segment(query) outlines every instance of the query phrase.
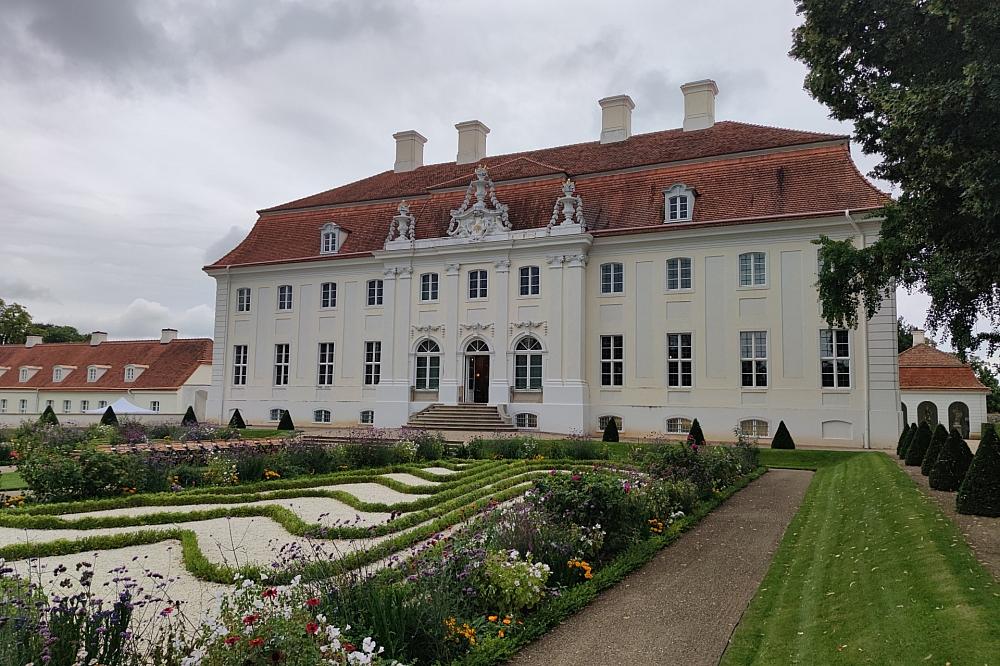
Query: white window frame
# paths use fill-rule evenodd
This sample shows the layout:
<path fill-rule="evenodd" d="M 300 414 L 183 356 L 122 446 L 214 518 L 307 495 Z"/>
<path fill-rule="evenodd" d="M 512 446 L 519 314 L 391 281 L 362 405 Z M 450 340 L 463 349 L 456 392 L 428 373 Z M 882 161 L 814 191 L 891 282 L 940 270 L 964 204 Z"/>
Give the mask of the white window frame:
<path fill-rule="evenodd" d="M 337 282 L 323 282 L 320 286 L 320 307 L 324 309 L 332 309 L 337 307 Z"/>
<path fill-rule="evenodd" d="M 268 420 L 272 422 L 278 422 L 281 418 L 284 411 L 282 408 L 271 408 L 269 411 L 269 416 Z"/>
<path fill-rule="evenodd" d="M 538 415 L 530 412 L 520 412 L 514 415 L 515 427 L 522 429 L 538 429 Z"/>
<path fill-rule="evenodd" d="M 290 349 L 291 345 L 288 343 L 276 343 L 274 347 L 274 360 L 273 385 L 277 387 L 289 385 L 290 373 Z"/>
<path fill-rule="evenodd" d="M 748 330 L 739 332 L 740 384 L 742 389 L 765 389 L 770 386 L 769 341 L 768 330 Z M 762 362 L 764 379 L 761 384 L 759 368 Z M 749 338 L 749 353 L 746 352 L 748 348 L 744 342 Z M 747 374 L 751 376 L 752 382 L 746 383 Z M 748 362 L 752 371 L 746 372 Z M 764 346 L 758 344 L 762 336 Z"/>
<path fill-rule="evenodd" d="M 468 276 L 468 296 L 469 300 L 483 300 L 488 298 L 488 272 L 484 269 L 474 269 L 469 271 Z"/>
<path fill-rule="evenodd" d="M 294 290 L 292 285 L 285 284 L 277 286 L 277 291 L 276 310 L 284 312 L 290 311 L 293 309 L 294 301 Z"/>
<path fill-rule="evenodd" d="M 688 222 L 693 220 L 694 205 L 695 201 L 694 190 L 682 183 L 675 184 L 664 192 L 665 209 L 664 214 L 664 221 L 667 223 Z"/>
<path fill-rule="evenodd" d="M 317 385 L 323 387 L 333 386 L 335 374 L 335 342 L 321 342 L 318 344 L 317 381 Z"/>
<path fill-rule="evenodd" d="M 368 409 L 366 410 L 362 410 L 359 414 L 359 423 L 365 425 L 374 425 L 374 410 Z"/>
<path fill-rule="evenodd" d="M 673 257 L 666 260 L 666 290 L 670 292 L 679 292 L 692 291 L 694 283 L 693 268 L 694 263 L 692 257 Z M 672 277 L 674 281 L 672 286 Z"/>
<path fill-rule="evenodd" d="M 439 287 L 440 285 L 439 274 L 434 272 L 420 274 L 420 302 L 435 302 L 439 300 Z"/>
<path fill-rule="evenodd" d="M 27 399 L 19 399 L 19 414 L 23 414 L 27 413 L 27 406 L 28 402 Z"/>
<path fill-rule="evenodd" d="M 665 432 L 668 434 L 687 434 L 692 426 L 693 420 L 684 416 L 673 416 L 666 419 L 665 424 Z"/>
<path fill-rule="evenodd" d="M 313 411 L 313 422 L 318 423 L 332 423 L 332 414 L 330 410 L 326 409 L 318 409 Z"/>
<path fill-rule="evenodd" d="M 666 358 L 667 362 L 667 388 L 690 389 L 694 387 L 694 336 L 692 332 L 682 331 L 680 332 L 667 332 Z"/>
<path fill-rule="evenodd" d="M 90 404 L 89 400 L 85 399 L 84 399 L 80 401 L 80 411 L 81 413 L 86 412 L 89 408 L 89 404 Z"/>
<path fill-rule="evenodd" d="M 59 367 L 55 367 L 53 370 L 53 382 L 61 382 L 63 378 L 63 368 Z"/>
<path fill-rule="evenodd" d="M 157 400 L 151 400 L 149 404 L 150 404 L 149 408 L 154 412 L 159 412 L 160 410 L 160 402 Z"/>
<path fill-rule="evenodd" d="M 851 361 L 852 351 L 850 332 L 846 329 L 827 328 L 819 331 L 820 385 L 823 390 L 835 389 L 850 389 L 852 385 Z M 846 373 L 840 371 L 841 363 L 846 363 Z M 832 381 L 831 385 L 824 383 L 828 375 Z M 829 363 L 831 370 L 827 372 L 826 367 Z M 829 341 L 825 341 L 824 337 L 829 337 Z M 846 354 L 841 353 L 846 347 Z M 846 375 L 846 379 L 842 376 Z"/>
<path fill-rule="evenodd" d="M 606 262 L 600 265 L 600 293 L 603 295 L 623 295 L 625 290 L 624 263 L 620 262 Z"/>
<path fill-rule="evenodd" d="M 766 288 L 768 284 L 768 258 L 766 252 L 752 251 L 738 254 L 738 286 L 743 289 Z M 744 264 L 746 264 L 747 271 L 744 271 Z"/>
<path fill-rule="evenodd" d="M 519 295 L 522 297 L 529 297 L 540 296 L 540 267 L 536 265 L 524 266 L 519 268 Z"/>
<path fill-rule="evenodd" d="M 99 369 L 95 367 L 88 367 L 87 374 L 87 382 L 92 383 L 96 382 L 100 378 Z"/>
<path fill-rule="evenodd" d="M 615 419 L 619 432 L 621 432 L 623 428 L 623 417 L 615 415 L 602 415 L 598 417 L 598 428 L 602 431 L 606 428 L 610 419 Z"/>
<path fill-rule="evenodd" d="M 340 228 L 336 225 L 332 223 L 327 223 L 321 227 L 320 250 L 320 254 L 325 255 L 338 253 L 340 247 Z"/>
<path fill-rule="evenodd" d="M 124 373 L 124 382 L 134 382 L 137 376 L 136 368 L 132 366 L 126 366 Z"/>
<path fill-rule="evenodd" d="M 619 388 L 624 386 L 624 334 L 605 334 L 600 336 L 599 350 L 600 368 L 600 385 L 604 388 Z"/>
<path fill-rule="evenodd" d="M 252 308 L 252 290 L 248 287 L 242 287 L 237 289 L 236 296 L 236 313 L 250 313 Z"/>
<path fill-rule="evenodd" d="M 26 368 L 19 368 L 19 382 L 24 383 L 28 381 L 31 377 L 30 371 Z"/>
<path fill-rule="evenodd" d="M 68 400 L 64 399 L 62 402 L 62 413 L 66 414 L 71 412 L 72 408 L 72 400 Z"/>
<path fill-rule="evenodd" d="M 741 432 L 745 435 L 752 437 L 770 437 L 770 426 L 768 420 L 756 417 L 745 418 L 740 420 L 738 425 Z M 745 428 L 745 424 L 752 424 L 749 430 Z M 760 425 L 763 425 L 764 432 L 760 432 Z"/>
<path fill-rule="evenodd" d="M 98 403 L 98 408 L 101 409 L 106 409 L 108 405 L 108 401 L 106 400 L 99 400 Z"/>
<path fill-rule="evenodd" d="M 232 386 L 244 386 L 247 384 L 248 366 L 248 345 L 234 345 L 233 350 L 233 365 Z"/>
<path fill-rule="evenodd" d="M 0 413 L 5 413 L 7 412 L 8 404 L 8 400 L 5 398 L 0 398 Z"/>
<path fill-rule="evenodd" d="M 440 389 L 441 353 L 440 345 L 432 339 L 427 338 L 419 342 L 415 352 L 414 375 L 414 386 L 416 390 L 435 391 Z"/>
<path fill-rule="evenodd" d="M 382 279 L 373 279 L 367 281 L 366 288 L 367 292 L 366 303 L 368 307 L 381 307 L 384 303 L 384 283 Z"/>
<path fill-rule="evenodd" d="M 380 384 L 381 372 L 381 365 L 382 345 L 381 341 L 365 341 L 364 346 L 364 386 L 374 386 Z"/>
<path fill-rule="evenodd" d="M 543 347 L 538 339 L 531 335 L 527 335 L 516 341 L 513 358 L 514 366 L 514 391 L 541 391 L 543 386 L 544 372 Z"/>

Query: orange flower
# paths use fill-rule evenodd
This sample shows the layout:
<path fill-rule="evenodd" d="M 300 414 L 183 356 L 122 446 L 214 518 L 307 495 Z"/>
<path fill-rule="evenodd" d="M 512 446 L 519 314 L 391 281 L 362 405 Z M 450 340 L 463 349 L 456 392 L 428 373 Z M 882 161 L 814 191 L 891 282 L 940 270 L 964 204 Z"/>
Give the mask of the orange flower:
<path fill-rule="evenodd" d="M 264 639 L 260 637 L 257 637 L 249 641 L 249 645 L 254 648 L 259 647 L 264 644 Z"/>

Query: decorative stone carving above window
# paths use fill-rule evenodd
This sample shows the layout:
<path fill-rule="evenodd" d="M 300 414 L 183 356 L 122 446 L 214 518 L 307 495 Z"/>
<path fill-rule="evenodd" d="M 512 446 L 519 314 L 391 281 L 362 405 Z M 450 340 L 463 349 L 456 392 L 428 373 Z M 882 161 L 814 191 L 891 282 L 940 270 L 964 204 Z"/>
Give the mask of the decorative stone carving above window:
<path fill-rule="evenodd" d="M 494 331 L 494 323 L 486 323 L 476 322 L 474 323 L 463 323 L 458 325 L 460 329 L 477 333 L 484 333 L 488 332 L 491 336 Z"/>
<path fill-rule="evenodd" d="M 693 216 L 695 201 L 695 190 L 681 183 L 672 185 L 669 189 L 665 191 L 665 214 L 664 221 L 668 223 L 673 222 L 681 222 L 693 220 Z"/>
<path fill-rule="evenodd" d="M 411 244 L 415 239 L 415 216 L 411 214 L 410 209 L 406 201 L 404 200 L 398 205 L 398 214 L 393 216 L 388 235 L 386 239 L 386 248 L 391 244 L 398 244 L 401 242 Z"/>
<path fill-rule="evenodd" d="M 582 197 L 575 194 L 575 184 L 568 177 L 562 186 L 563 196 L 557 198 L 548 227 L 551 230 L 555 228 L 575 232 L 583 232 L 585 228 Z"/>
<path fill-rule="evenodd" d="M 444 335 L 445 331 L 445 326 L 442 324 L 427 324 L 425 325 L 415 325 L 411 326 L 411 338 L 420 335 L 425 335 L 433 332 L 437 332 L 441 335 Z"/>
<path fill-rule="evenodd" d="M 518 321 L 510 323 L 510 333 L 512 336 L 515 332 L 525 330 L 541 329 L 543 334 L 547 335 L 548 331 L 548 326 L 546 321 L 539 321 L 528 320 L 524 321 Z"/>
<path fill-rule="evenodd" d="M 477 241 L 489 236 L 505 233 L 511 230 L 507 206 L 499 202 L 496 197 L 494 184 L 484 166 L 480 165 L 475 171 L 475 177 L 470 183 L 461 207 L 451 211 L 451 219 L 447 232 L 449 236 Z"/>

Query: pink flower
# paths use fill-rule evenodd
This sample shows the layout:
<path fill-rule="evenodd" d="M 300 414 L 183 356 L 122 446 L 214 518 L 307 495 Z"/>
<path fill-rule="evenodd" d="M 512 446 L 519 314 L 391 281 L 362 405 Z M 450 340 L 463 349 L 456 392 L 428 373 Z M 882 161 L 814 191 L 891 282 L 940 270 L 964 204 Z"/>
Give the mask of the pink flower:
<path fill-rule="evenodd" d="M 277 588 L 266 588 L 262 593 L 262 598 L 275 598 L 278 594 Z"/>
<path fill-rule="evenodd" d="M 173 613 L 174 609 L 173 607 L 166 607 L 159 613 L 163 617 L 167 617 L 169 616 Z"/>
<path fill-rule="evenodd" d="M 239 642 L 240 637 L 236 635 L 231 635 L 224 639 L 224 644 L 228 646 L 232 646 Z"/>
<path fill-rule="evenodd" d="M 257 622 L 261 617 L 257 614 L 253 614 L 243 617 L 243 624 L 248 626 L 253 624 Z"/>
<path fill-rule="evenodd" d="M 264 639 L 260 637 L 257 637 L 249 641 L 249 646 L 255 648 L 259 647 L 264 644 Z"/>
<path fill-rule="evenodd" d="M 582 477 L 578 474 L 573 474 L 571 478 L 573 482 L 574 481 L 578 481 L 581 480 Z"/>

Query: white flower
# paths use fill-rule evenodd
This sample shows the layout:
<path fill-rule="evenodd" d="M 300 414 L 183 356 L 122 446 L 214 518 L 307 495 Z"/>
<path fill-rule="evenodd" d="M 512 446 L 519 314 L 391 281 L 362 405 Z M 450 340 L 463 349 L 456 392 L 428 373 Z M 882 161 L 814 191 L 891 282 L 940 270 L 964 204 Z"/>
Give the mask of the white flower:
<path fill-rule="evenodd" d="M 252 587 L 255 583 L 253 581 L 249 579 L 245 579 L 242 584 L 241 586 L 244 590 L 245 589 Z"/>
<path fill-rule="evenodd" d="M 363 641 L 362 646 L 362 650 L 366 653 L 372 653 L 376 646 L 375 641 L 370 637 L 366 637 Z"/>

